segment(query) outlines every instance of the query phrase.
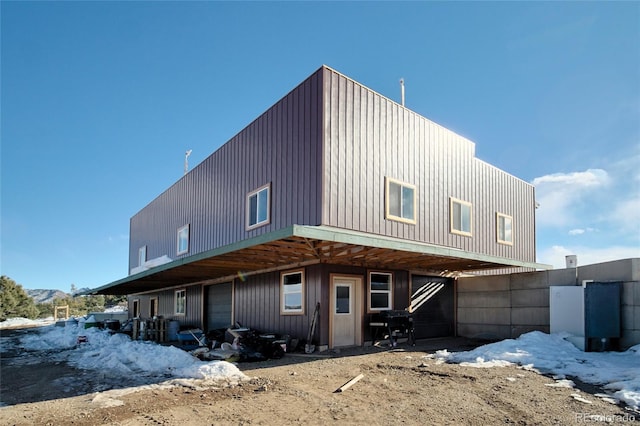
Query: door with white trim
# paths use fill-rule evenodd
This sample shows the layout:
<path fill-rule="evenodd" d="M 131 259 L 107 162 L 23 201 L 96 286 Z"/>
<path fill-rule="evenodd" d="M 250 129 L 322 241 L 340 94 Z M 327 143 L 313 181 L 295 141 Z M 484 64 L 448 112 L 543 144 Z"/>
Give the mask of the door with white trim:
<path fill-rule="evenodd" d="M 332 277 L 331 288 L 331 347 L 335 347 L 352 346 L 361 344 L 361 336 L 362 300 L 362 279 L 355 277 L 346 277 L 336 276 Z"/>

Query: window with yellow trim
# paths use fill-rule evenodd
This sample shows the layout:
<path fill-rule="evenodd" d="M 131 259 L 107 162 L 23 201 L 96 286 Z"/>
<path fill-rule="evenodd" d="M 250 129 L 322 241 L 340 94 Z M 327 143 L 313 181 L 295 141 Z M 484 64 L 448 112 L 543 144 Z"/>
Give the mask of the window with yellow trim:
<path fill-rule="evenodd" d="M 498 243 L 510 245 L 514 244 L 513 243 L 513 217 L 500 213 L 496 213 L 497 227 L 497 239 Z"/>
<path fill-rule="evenodd" d="M 416 186 L 387 177 L 385 180 L 385 218 L 388 219 L 412 224 L 416 224 Z"/>
<path fill-rule="evenodd" d="M 452 197 L 450 199 L 450 231 L 453 233 L 466 236 L 472 236 L 472 204 Z"/>

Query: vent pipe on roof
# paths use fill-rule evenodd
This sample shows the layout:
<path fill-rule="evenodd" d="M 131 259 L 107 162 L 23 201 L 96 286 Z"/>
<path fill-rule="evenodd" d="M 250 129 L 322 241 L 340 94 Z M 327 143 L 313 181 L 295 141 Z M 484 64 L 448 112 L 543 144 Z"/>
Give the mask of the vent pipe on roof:
<path fill-rule="evenodd" d="M 400 79 L 401 93 L 401 104 L 404 108 L 405 104 L 405 96 L 404 79 L 402 78 Z"/>
<path fill-rule="evenodd" d="M 184 167 L 184 173 L 186 176 L 188 169 L 188 157 L 191 155 L 192 151 L 193 150 L 189 150 L 185 152 Z"/>

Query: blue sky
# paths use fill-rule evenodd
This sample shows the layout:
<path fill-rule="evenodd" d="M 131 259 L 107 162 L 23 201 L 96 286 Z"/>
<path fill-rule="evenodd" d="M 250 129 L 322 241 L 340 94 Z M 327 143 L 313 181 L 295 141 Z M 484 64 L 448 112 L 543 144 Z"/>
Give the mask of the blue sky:
<path fill-rule="evenodd" d="M 1 2 L 1 272 L 28 288 L 98 287 L 127 275 L 129 218 L 182 176 L 185 150 L 192 149 L 190 167 L 199 163 L 324 63 L 391 99 L 400 100 L 399 78 L 405 78 L 407 107 L 475 142 L 477 157 L 537 186 L 537 261 L 563 268 L 566 254 L 577 254 L 580 265 L 640 255 L 640 3 L 582 2 L 558 3 L 536 2 L 360 2 L 346 3 L 324 2 Z"/>

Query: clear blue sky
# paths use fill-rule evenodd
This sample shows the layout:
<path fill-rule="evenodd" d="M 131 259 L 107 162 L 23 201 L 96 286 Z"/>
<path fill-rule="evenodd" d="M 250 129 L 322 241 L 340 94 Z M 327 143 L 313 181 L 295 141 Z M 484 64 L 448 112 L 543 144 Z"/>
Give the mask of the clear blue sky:
<path fill-rule="evenodd" d="M 72 283 L 80 288 L 100 286 L 127 275 L 129 218 L 182 176 L 185 150 L 191 149 L 190 166 L 198 164 L 324 63 L 392 99 L 399 100 L 399 78 L 405 78 L 407 107 L 475 142 L 477 157 L 536 185 L 539 206 L 537 229 L 538 261 L 563 267 L 566 254 L 576 254 L 580 264 L 640 255 L 640 3 L 582 2 L 561 3 L 357 2 L 352 3 L 298 2 L 187 2 L 1 2 L 1 251 L 1 272 L 26 287 L 69 290 Z"/>

